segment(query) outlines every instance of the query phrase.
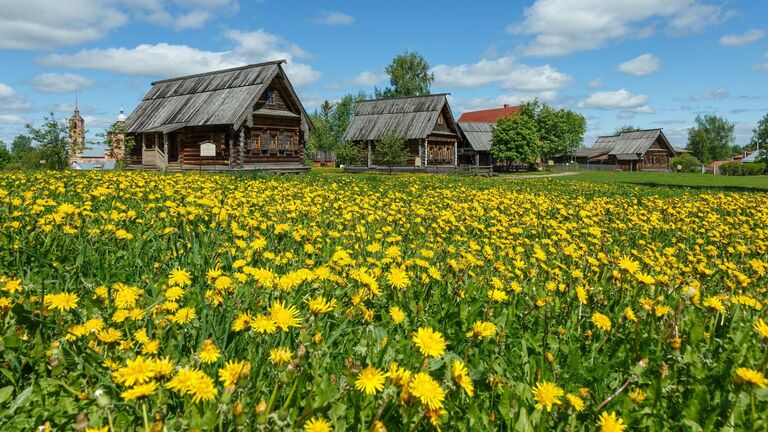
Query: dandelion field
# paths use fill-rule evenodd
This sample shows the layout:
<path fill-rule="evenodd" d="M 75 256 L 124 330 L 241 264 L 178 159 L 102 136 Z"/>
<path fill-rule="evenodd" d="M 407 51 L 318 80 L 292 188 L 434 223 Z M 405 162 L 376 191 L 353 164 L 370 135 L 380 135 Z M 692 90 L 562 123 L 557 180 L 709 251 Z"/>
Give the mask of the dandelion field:
<path fill-rule="evenodd" d="M 691 191 L 541 179 L 523 181 L 433 176 L 326 176 L 266 177 L 128 172 L 0 173 L 0 430 L 177 431 L 266 431 L 565 430 L 765 430 L 768 426 L 768 328 L 765 303 L 768 284 L 768 194 Z"/>

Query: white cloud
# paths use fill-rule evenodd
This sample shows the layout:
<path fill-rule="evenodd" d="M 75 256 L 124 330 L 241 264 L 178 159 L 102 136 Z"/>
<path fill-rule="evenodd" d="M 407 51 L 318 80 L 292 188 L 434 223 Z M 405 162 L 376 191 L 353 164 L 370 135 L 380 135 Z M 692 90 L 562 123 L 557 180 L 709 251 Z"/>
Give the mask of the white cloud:
<path fill-rule="evenodd" d="M 13 114 L 0 114 L 0 124 L 21 125 L 27 124 L 28 122 L 27 120 L 17 115 Z"/>
<path fill-rule="evenodd" d="M 283 59 L 289 61 L 285 68 L 294 85 L 301 86 L 319 79 L 320 73 L 308 65 L 291 61 L 295 58 L 307 57 L 308 54 L 295 45 L 285 41 L 278 36 L 270 34 L 262 30 L 257 30 L 252 32 L 228 31 L 223 36 L 235 44 L 231 50 L 211 51 L 202 50 L 185 45 L 176 45 L 164 43 L 139 45 L 134 48 L 111 48 L 82 50 L 74 54 L 54 54 L 45 56 L 38 59 L 39 64 L 46 66 L 95 69 L 119 74 L 144 76 L 156 78 L 165 78 L 241 66 L 246 64 Z"/>
<path fill-rule="evenodd" d="M 25 111 L 29 111 L 33 106 L 26 96 L 19 94 L 11 87 L 3 83 L 0 83 L 0 113 L 16 113 Z"/>
<path fill-rule="evenodd" d="M 657 71 L 661 66 L 661 61 L 656 57 L 649 53 L 647 53 L 622 63 L 618 66 L 617 70 L 624 73 L 636 76 L 642 76 L 650 74 Z"/>
<path fill-rule="evenodd" d="M 531 36 L 533 40 L 523 47 L 523 52 L 529 55 L 542 56 L 553 56 L 566 55 L 574 52 L 600 48 L 611 42 L 627 39 L 637 39 L 651 36 L 660 25 L 676 33 L 702 30 L 703 27 L 717 23 L 731 16 L 731 12 L 720 8 L 703 4 L 698 0 L 557 0 L 536 0 L 531 6 L 525 9 L 522 22 L 511 24 L 507 29 L 509 33 Z"/>
<path fill-rule="evenodd" d="M 721 45 L 726 46 L 744 46 L 757 41 L 761 39 L 765 36 L 765 32 L 761 30 L 757 29 L 752 29 L 742 34 L 730 34 L 722 36 L 719 41 Z"/>
<path fill-rule="evenodd" d="M 625 89 L 621 89 L 616 91 L 604 91 L 592 93 L 588 98 L 578 104 L 578 108 L 587 108 L 603 110 L 625 110 L 640 113 L 650 113 L 654 110 L 647 104 L 648 100 L 648 96 L 643 94 L 634 95 Z"/>
<path fill-rule="evenodd" d="M 334 83 L 327 86 L 326 88 L 335 90 L 339 89 L 360 88 L 372 87 L 385 81 L 388 79 L 388 75 L 383 72 L 364 71 L 354 77 L 339 83 Z"/>
<path fill-rule="evenodd" d="M 448 87 L 471 88 L 494 84 L 506 89 L 513 89 L 527 91 L 548 91 L 561 89 L 569 85 L 573 80 L 570 75 L 560 72 L 549 65 L 533 66 L 517 63 L 512 57 L 503 57 L 495 60 L 482 59 L 478 63 L 455 65 L 438 65 L 433 68 L 436 83 Z"/>
<path fill-rule="evenodd" d="M 728 89 L 724 87 L 720 87 L 709 92 L 701 93 L 695 95 L 690 98 L 694 101 L 719 100 L 727 99 L 730 97 L 730 93 Z"/>
<path fill-rule="evenodd" d="M 587 88 L 590 89 L 594 89 L 601 88 L 605 86 L 603 79 L 599 78 L 598 78 L 591 81 L 587 84 Z"/>
<path fill-rule="evenodd" d="M 763 72 L 768 72 L 768 63 L 761 63 L 763 64 L 758 64 L 752 67 L 754 71 Z"/>
<path fill-rule="evenodd" d="M 209 12 L 201 10 L 195 10 L 188 13 L 184 14 L 180 16 L 175 19 L 174 26 L 176 30 L 195 29 L 203 27 L 207 21 L 211 18 L 211 14 Z"/>
<path fill-rule="evenodd" d="M 531 93 L 506 94 L 495 97 L 465 98 L 455 97 L 449 94 L 449 101 L 452 107 L 454 113 L 457 117 L 462 113 L 471 111 L 501 107 L 506 104 L 512 106 L 519 105 L 537 99 L 544 102 L 551 103 L 555 101 L 557 94 L 553 91 L 543 91 L 545 92 Z"/>
<path fill-rule="evenodd" d="M 109 32 L 125 24 L 128 20 L 127 16 L 108 2 L 100 0 L 68 0 L 64 5 L 58 0 L 27 0 L 23 1 L 7 0 L 0 0 L 0 49 L 39 50 L 47 50 L 62 46 L 69 46 L 101 39 Z"/>
<path fill-rule="evenodd" d="M 46 73 L 37 76 L 32 79 L 32 86 L 36 91 L 44 93 L 67 93 L 86 88 L 91 87 L 96 83 L 80 75 L 68 73 Z"/>
<path fill-rule="evenodd" d="M 354 16 L 349 15 L 339 12 L 325 11 L 319 16 L 314 19 L 315 23 L 323 25 L 338 26 L 344 26 L 353 24 L 355 20 Z"/>

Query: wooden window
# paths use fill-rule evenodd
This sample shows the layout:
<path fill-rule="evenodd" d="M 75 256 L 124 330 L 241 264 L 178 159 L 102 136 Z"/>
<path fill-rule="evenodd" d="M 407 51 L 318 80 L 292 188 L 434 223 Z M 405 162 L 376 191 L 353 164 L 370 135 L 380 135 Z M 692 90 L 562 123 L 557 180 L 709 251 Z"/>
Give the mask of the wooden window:
<path fill-rule="evenodd" d="M 268 90 L 266 96 L 266 103 L 269 104 L 274 104 L 274 91 L 272 90 Z"/>
<path fill-rule="evenodd" d="M 438 118 L 438 124 L 440 125 L 444 125 L 445 123 L 444 118 L 441 114 Z"/>

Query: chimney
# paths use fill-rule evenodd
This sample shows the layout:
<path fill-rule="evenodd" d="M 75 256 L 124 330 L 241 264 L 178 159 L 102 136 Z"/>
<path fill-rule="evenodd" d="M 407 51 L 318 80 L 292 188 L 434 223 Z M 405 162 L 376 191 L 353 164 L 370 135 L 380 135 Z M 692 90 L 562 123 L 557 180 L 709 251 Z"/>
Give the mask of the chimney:
<path fill-rule="evenodd" d="M 509 105 L 508 104 L 504 104 L 503 107 L 505 108 L 509 108 Z"/>

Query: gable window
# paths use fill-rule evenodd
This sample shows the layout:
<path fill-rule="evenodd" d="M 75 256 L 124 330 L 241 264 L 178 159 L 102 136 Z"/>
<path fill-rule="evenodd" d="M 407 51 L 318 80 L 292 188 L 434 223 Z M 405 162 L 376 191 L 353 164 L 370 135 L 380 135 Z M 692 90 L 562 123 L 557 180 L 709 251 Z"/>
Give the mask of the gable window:
<path fill-rule="evenodd" d="M 445 123 L 444 118 L 441 114 L 438 118 L 438 124 L 440 125 L 444 125 Z"/>
<path fill-rule="evenodd" d="M 274 104 L 274 91 L 272 90 L 268 90 L 266 94 L 266 103 L 269 104 Z"/>

